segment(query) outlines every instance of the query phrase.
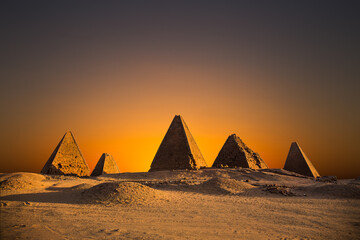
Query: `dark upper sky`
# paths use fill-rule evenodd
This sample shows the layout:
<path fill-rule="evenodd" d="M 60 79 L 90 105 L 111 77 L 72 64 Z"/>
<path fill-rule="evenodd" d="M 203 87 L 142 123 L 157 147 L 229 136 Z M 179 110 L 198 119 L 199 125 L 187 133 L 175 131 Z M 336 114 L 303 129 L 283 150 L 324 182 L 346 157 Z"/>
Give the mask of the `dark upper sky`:
<path fill-rule="evenodd" d="M 253 146 L 272 167 L 282 167 L 291 141 L 298 140 L 322 175 L 354 176 L 360 172 L 352 167 L 339 167 L 339 164 L 360 168 L 359 134 L 360 36 L 360 5 L 357 1 L 111 1 L 2 1 L 0 9 L 1 36 L 0 40 L 1 118 L 2 133 L 1 144 L 4 148 L 0 171 L 39 171 L 65 130 L 72 129 L 84 143 L 83 151 L 91 166 L 95 164 L 103 149 L 98 148 L 111 145 L 108 150 L 113 151 L 118 164 L 127 171 L 146 171 L 174 114 L 184 114 L 190 128 L 194 125 L 194 135 L 208 163 L 212 163 L 228 134 L 236 132 Z M 133 154 L 136 141 L 147 141 L 150 145 L 140 159 Z M 123 165 L 123 158 L 141 162 L 138 169 L 136 163 Z M 122 149 L 123 144 L 134 136 L 137 140 Z M 152 124 L 160 124 L 152 133 Z M 135 120 L 145 116 L 145 122 Z M 115 139 L 101 142 L 100 138 Z"/>

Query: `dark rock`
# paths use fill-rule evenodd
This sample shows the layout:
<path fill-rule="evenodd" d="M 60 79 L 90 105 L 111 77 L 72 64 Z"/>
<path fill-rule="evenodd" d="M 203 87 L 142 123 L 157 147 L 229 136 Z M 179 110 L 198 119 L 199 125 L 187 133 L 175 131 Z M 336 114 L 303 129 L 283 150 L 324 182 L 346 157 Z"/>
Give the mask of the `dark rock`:
<path fill-rule="evenodd" d="M 323 177 L 318 177 L 317 176 L 316 181 L 321 182 L 337 183 L 337 177 L 335 176 L 321 176 Z"/>
<path fill-rule="evenodd" d="M 289 188 L 285 186 L 270 185 L 266 185 L 263 187 L 265 187 L 264 191 L 266 191 L 270 193 L 276 194 L 280 194 L 284 196 L 295 196 L 295 194 Z"/>

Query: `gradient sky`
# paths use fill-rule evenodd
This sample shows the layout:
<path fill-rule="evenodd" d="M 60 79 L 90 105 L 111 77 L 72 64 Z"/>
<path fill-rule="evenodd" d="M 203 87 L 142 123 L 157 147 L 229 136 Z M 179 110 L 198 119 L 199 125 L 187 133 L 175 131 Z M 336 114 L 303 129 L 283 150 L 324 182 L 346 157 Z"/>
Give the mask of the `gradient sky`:
<path fill-rule="evenodd" d="M 0 59 L 1 149 L 0 172 L 26 171 L 39 172 L 66 131 L 72 131 L 84 156 L 92 170 L 103 151 L 113 155 L 121 171 L 147 171 L 175 113 L 183 116 L 208 164 L 212 164 L 229 134 L 236 133 L 251 148 L 258 153 L 271 168 L 282 168 L 292 141 L 297 141 L 321 175 L 336 175 L 343 178 L 360 176 L 360 107 L 360 18 L 358 1 L 170 1 L 11 1 L 0 3 L 1 34 L 0 41 Z"/>

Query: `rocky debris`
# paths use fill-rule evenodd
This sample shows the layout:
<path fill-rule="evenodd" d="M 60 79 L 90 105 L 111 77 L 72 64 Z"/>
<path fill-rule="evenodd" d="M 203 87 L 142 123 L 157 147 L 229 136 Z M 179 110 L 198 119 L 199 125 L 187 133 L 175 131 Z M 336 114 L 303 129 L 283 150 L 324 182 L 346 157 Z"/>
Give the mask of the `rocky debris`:
<path fill-rule="evenodd" d="M 333 183 L 337 183 L 337 177 L 335 176 L 323 176 L 321 177 L 317 177 L 316 180 L 318 182 L 324 182 Z"/>
<path fill-rule="evenodd" d="M 43 182 L 42 181 L 46 179 L 43 175 L 32 173 L 12 173 L 10 174 L 5 174 L 0 177 L 0 189 L 1 191 L 6 190 L 25 190 L 34 188 L 38 188 L 43 186 Z"/>
<path fill-rule="evenodd" d="M 24 228 L 27 226 L 24 224 L 15 224 L 17 225 L 13 225 L 10 227 L 15 228 Z"/>
<path fill-rule="evenodd" d="M 133 182 L 110 182 L 106 183 L 102 183 L 83 191 L 82 194 L 82 198 L 86 203 L 99 204 L 143 204 L 152 200 L 158 196 L 158 192 L 154 189 L 139 183 Z"/>
<path fill-rule="evenodd" d="M 359 177 L 355 179 L 353 179 L 353 180 L 349 182 L 349 184 L 360 185 L 360 177 Z"/>
<path fill-rule="evenodd" d="M 295 196 L 296 194 L 292 192 L 290 188 L 286 186 L 281 186 L 274 184 L 270 184 L 272 185 L 264 185 L 264 189 L 263 190 L 270 193 L 276 194 L 280 194 L 284 196 Z"/>
<path fill-rule="evenodd" d="M 120 230 L 116 231 L 112 230 L 112 232 L 110 231 L 103 231 L 107 234 L 106 235 L 105 239 L 124 239 L 143 240 L 158 240 L 169 239 L 164 237 L 154 233 L 150 233 L 132 230 L 128 231 L 122 231 Z M 116 234 L 116 238 L 109 237 L 109 235 L 111 235 L 115 233 Z"/>
<path fill-rule="evenodd" d="M 111 155 L 107 153 L 103 153 L 93 171 L 91 174 L 91 176 L 98 176 L 104 174 L 115 174 L 120 173 L 119 169 L 112 155 Z"/>
<path fill-rule="evenodd" d="M 150 171 L 168 170 L 185 169 L 198 169 L 202 167 L 208 167 L 198 147 L 185 122 L 180 115 L 176 115 L 173 120 L 158 150 L 151 165 Z"/>
<path fill-rule="evenodd" d="M 196 179 L 181 179 L 179 180 L 174 180 L 156 181 L 139 181 L 143 184 L 147 186 L 154 187 L 158 188 L 156 187 L 179 186 L 191 186 L 200 184 L 203 181 Z"/>
<path fill-rule="evenodd" d="M 85 176 L 89 176 L 90 171 L 88 166 L 80 151 L 80 150 L 72 134 L 69 130 L 63 137 L 46 163 L 41 172 L 42 174 L 63 175 Z"/>
<path fill-rule="evenodd" d="M 297 142 L 293 142 L 291 145 L 285 164 L 284 169 L 290 171 L 298 173 L 307 176 L 317 178 L 315 177 L 320 177 L 319 173 L 317 171 L 300 147 Z"/>
<path fill-rule="evenodd" d="M 305 176 L 301 174 L 296 173 L 291 171 L 288 171 L 284 169 L 259 169 L 258 171 L 262 172 L 271 173 L 279 174 L 287 176 L 302 178 L 308 179 L 312 179 L 311 177 Z"/>
<path fill-rule="evenodd" d="M 242 181 L 229 178 L 219 177 L 212 177 L 214 178 L 208 179 L 185 178 L 178 180 L 154 181 L 149 181 L 141 182 L 145 185 L 156 188 L 177 190 L 211 194 L 225 194 L 234 195 L 243 193 L 255 188 L 257 188 L 250 184 L 246 180 Z"/>
<path fill-rule="evenodd" d="M 250 149 L 236 134 L 231 134 L 228 138 L 219 153 L 212 166 L 212 167 L 221 168 L 225 167 L 236 168 L 238 167 L 255 169 L 264 168 L 268 168 L 266 164 L 262 159 L 259 154 Z"/>

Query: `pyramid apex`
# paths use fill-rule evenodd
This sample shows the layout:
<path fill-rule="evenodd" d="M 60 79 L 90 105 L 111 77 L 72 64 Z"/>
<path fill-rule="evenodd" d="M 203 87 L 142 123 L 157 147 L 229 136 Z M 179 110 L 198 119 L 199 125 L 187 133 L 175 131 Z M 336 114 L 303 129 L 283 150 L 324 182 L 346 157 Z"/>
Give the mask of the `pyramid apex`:
<path fill-rule="evenodd" d="M 68 135 L 72 135 L 73 136 L 72 132 L 69 130 L 67 132 L 66 130 L 65 136 Z"/>
<path fill-rule="evenodd" d="M 234 133 L 235 134 L 232 134 L 227 138 L 233 140 L 239 144 L 244 144 L 241 138 Z"/>
<path fill-rule="evenodd" d="M 184 118 L 180 115 L 175 115 L 175 118 L 174 116 L 173 121 L 177 121 L 183 123 L 181 124 L 186 124 Z"/>
<path fill-rule="evenodd" d="M 294 149 L 299 149 L 301 152 L 302 150 L 298 142 L 294 141 L 296 142 L 292 142 L 290 148 L 291 149 L 296 148 Z"/>

